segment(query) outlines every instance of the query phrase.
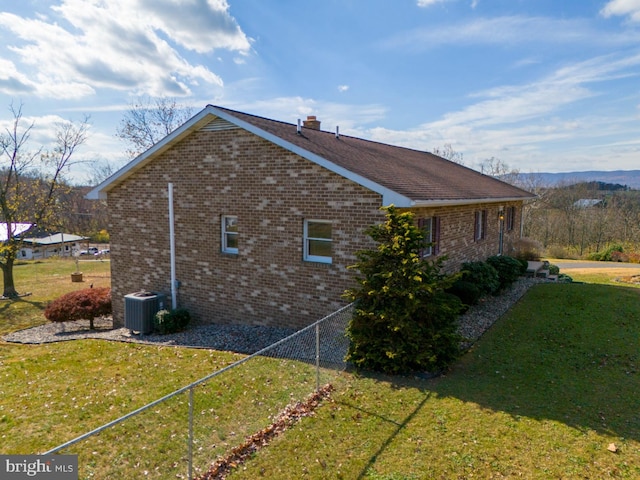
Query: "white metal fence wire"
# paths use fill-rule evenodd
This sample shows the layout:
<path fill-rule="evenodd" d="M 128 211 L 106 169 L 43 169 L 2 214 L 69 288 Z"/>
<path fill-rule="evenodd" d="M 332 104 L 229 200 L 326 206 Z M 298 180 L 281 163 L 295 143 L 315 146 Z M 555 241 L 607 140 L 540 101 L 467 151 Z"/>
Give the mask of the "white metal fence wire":
<path fill-rule="evenodd" d="M 282 410 L 290 403 L 303 400 L 321 385 L 331 382 L 346 366 L 344 359 L 349 343 L 345 335 L 347 324 L 353 313 L 353 305 L 348 305 L 340 310 L 293 334 L 253 354 L 119 418 L 44 453 L 78 454 L 79 479 L 170 478 L 191 478 L 205 471 L 211 463 L 249 436 L 271 424 Z"/>

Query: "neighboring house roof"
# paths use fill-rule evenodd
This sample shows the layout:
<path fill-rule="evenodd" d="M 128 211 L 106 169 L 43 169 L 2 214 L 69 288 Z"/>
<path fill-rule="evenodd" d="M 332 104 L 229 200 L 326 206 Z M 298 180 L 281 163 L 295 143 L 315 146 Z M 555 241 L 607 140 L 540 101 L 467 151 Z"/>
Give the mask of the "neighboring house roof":
<path fill-rule="evenodd" d="M 573 203 L 573 207 L 578 208 L 590 208 L 604 203 L 602 199 L 579 199 Z"/>
<path fill-rule="evenodd" d="M 240 127 L 324 167 L 382 195 L 384 205 L 393 204 L 400 207 L 450 205 L 533 199 L 536 195 L 430 153 L 310 128 L 302 128 L 299 134 L 296 125 L 209 105 L 179 128 L 142 154 L 88 193 L 87 198 L 95 199 L 106 198 L 107 192 L 119 184 L 158 155 L 171 147 L 193 132 L 207 127 L 212 130 L 236 127 Z"/>
<path fill-rule="evenodd" d="M 32 244 L 36 245 L 45 246 L 58 244 L 65 243 L 82 241 L 87 239 L 89 237 L 86 237 L 60 232 L 58 233 L 52 234 L 40 237 L 22 238 L 23 242 Z"/>
<path fill-rule="evenodd" d="M 13 237 L 20 235 L 20 234 L 25 232 L 31 228 L 33 224 L 27 223 L 14 223 L 11 228 Z M 8 240 L 7 223 L 1 221 L 0 226 L 0 242 L 4 242 Z"/>

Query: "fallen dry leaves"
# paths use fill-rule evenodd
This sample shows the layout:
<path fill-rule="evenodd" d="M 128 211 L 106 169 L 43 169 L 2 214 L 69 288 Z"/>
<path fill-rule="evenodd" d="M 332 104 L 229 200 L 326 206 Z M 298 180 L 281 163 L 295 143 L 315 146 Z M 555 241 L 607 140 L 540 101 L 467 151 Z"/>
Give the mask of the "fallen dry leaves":
<path fill-rule="evenodd" d="M 303 402 L 298 402 L 288 405 L 280 414 L 274 423 L 247 438 L 244 443 L 235 447 L 225 456 L 220 458 L 213 463 L 207 472 L 195 478 L 195 480 L 224 480 L 229 472 L 240 465 L 250 456 L 261 448 L 265 446 L 275 437 L 287 429 L 301 418 L 312 415 L 314 411 L 323 399 L 328 397 L 334 388 L 331 384 L 327 384 L 312 394 Z"/>

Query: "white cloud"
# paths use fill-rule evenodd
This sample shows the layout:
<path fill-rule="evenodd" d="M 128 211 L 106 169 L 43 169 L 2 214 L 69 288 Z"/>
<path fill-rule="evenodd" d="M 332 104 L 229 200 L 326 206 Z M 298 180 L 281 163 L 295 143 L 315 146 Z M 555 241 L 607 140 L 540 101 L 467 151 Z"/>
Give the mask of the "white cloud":
<path fill-rule="evenodd" d="M 298 119 L 304 119 L 309 115 L 316 115 L 321 124 L 323 130 L 334 130 L 336 126 L 340 126 L 340 132 L 349 135 L 359 136 L 363 131 L 356 126 L 369 124 L 384 119 L 386 112 L 386 108 L 377 104 L 371 104 L 359 105 L 327 102 L 301 97 L 278 97 L 275 98 L 247 103 L 239 101 L 238 102 L 228 101 L 220 104 L 231 108 L 295 124 Z"/>
<path fill-rule="evenodd" d="M 14 63 L 8 60 L 0 58 L 0 91 L 8 92 L 11 95 L 18 95 L 30 93 L 36 89 L 36 85 L 25 75 L 18 71 Z"/>
<path fill-rule="evenodd" d="M 451 24 L 438 27 L 423 28 L 411 30 L 384 40 L 382 46 L 388 48 L 414 52 L 446 45 L 536 45 L 543 43 L 552 45 L 575 44 L 584 46 L 592 44 L 603 45 L 636 45 L 640 40 L 640 32 L 624 32 L 604 35 L 591 27 L 587 21 L 578 19 L 557 19 L 544 17 L 502 16 L 493 18 L 479 18 L 472 21 Z"/>
<path fill-rule="evenodd" d="M 453 0 L 418 0 L 416 4 L 420 7 L 429 7 L 438 3 L 444 3 Z M 479 0 L 471 0 L 471 4 L 470 5 L 472 9 L 475 9 L 477 5 L 479 2 Z"/>
<path fill-rule="evenodd" d="M 100 87 L 156 96 L 180 96 L 190 94 L 193 87 L 204 84 L 213 88 L 222 87 L 222 79 L 206 66 L 192 63 L 179 51 L 179 47 L 199 53 L 210 52 L 221 49 L 245 55 L 250 51 L 250 42 L 228 12 L 226 0 L 210 0 L 206 2 L 194 0 L 171 1 L 129 0 L 64 0 L 44 15 L 41 11 L 37 19 L 27 19 L 8 13 L 0 13 L 0 28 L 9 31 L 13 36 L 6 48 L 15 56 L 13 74 L 5 72 L 0 78 L 0 91 L 12 93 L 29 87 L 41 97 L 78 98 L 93 95 Z M 28 77 L 32 78 L 31 83 L 23 81 Z"/>
<path fill-rule="evenodd" d="M 339 85 L 338 87 L 338 91 L 342 93 L 343 92 L 345 92 L 349 90 L 349 86 L 347 85 Z"/>
<path fill-rule="evenodd" d="M 447 114 L 441 118 L 404 131 L 383 128 L 361 129 L 359 135 L 378 141 L 424 150 L 429 150 L 450 143 L 455 150 L 464 152 L 465 163 L 470 166 L 492 156 L 507 158 L 513 169 L 535 164 L 542 170 L 558 171 L 558 158 L 549 158 L 546 149 L 551 144 L 563 146 L 573 156 L 562 159 L 578 169 L 584 169 L 586 158 L 594 159 L 606 154 L 607 145 L 618 136 L 637 137 L 637 116 L 608 116 L 601 111 L 597 114 L 569 113 L 574 106 L 587 99 L 595 99 L 600 93 L 591 86 L 613 79 L 636 75 L 640 62 L 640 55 L 617 58 L 604 56 L 560 68 L 538 81 L 521 85 L 508 85 L 476 93 L 469 98 L 478 100 L 461 110 Z M 628 150 L 635 148 L 637 154 L 640 144 L 634 141 Z M 631 153 L 625 153 L 625 162 L 631 162 Z M 580 145 L 589 145 L 590 151 Z"/>
<path fill-rule="evenodd" d="M 416 4 L 420 7 L 428 7 L 435 4 L 445 2 L 450 0 L 418 0 Z"/>
<path fill-rule="evenodd" d="M 601 10 L 602 15 L 607 18 L 611 16 L 628 16 L 634 22 L 640 22 L 640 0 L 610 0 Z"/>

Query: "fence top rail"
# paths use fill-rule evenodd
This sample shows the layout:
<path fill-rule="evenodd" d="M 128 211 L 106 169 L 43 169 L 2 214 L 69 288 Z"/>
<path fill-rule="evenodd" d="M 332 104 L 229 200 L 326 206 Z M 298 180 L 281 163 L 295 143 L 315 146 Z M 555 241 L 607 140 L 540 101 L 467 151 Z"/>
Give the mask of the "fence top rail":
<path fill-rule="evenodd" d="M 351 303 L 284 338 L 254 353 L 249 355 L 189 384 L 139 408 L 128 413 L 108 423 L 96 428 L 43 453 L 40 455 L 47 455 L 56 453 L 98 433 L 114 426 L 153 407 L 189 390 L 250 360 L 256 357 L 261 356 L 271 350 L 276 348 L 282 344 L 315 328 L 322 323 L 352 307 L 354 303 Z"/>

